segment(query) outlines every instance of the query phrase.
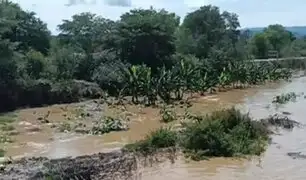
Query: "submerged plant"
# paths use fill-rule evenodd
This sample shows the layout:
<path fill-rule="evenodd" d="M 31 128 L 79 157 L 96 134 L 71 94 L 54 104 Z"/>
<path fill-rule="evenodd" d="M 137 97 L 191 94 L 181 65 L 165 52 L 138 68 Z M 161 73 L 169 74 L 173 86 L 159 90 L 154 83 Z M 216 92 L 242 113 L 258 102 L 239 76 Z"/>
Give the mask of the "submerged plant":
<path fill-rule="evenodd" d="M 95 123 L 90 132 L 91 134 L 95 135 L 99 135 L 111 132 L 112 131 L 119 131 L 126 130 L 128 129 L 127 120 L 119 119 L 111 117 L 107 117 L 103 118 L 99 121 Z"/>
<path fill-rule="evenodd" d="M 58 127 L 58 130 L 61 132 L 68 132 L 72 131 L 72 125 L 71 124 L 67 122 L 62 122 L 64 123 L 60 123 Z"/>
<path fill-rule="evenodd" d="M 285 104 L 291 101 L 295 101 L 297 97 L 297 94 L 293 92 L 288 93 L 275 96 L 273 99 L 272 103 L 279 104 Z"/>
<path fill-rule="evenodd" d="M 160 109 L 161 121 L 167 123 L 177 120 L 175 119 L 177 119 L 176 112 L 168 107 L 167 106 L 163 106 L 161 110 Z"/>

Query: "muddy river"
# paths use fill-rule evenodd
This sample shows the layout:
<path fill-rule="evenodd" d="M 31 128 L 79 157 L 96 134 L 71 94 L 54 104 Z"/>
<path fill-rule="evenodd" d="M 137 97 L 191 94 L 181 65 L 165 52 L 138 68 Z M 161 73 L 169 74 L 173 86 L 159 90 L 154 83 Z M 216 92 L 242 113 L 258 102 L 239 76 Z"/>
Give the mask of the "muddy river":
<path fill-rule="evenodd" d="M 70 105 L 55 105 L 50 107 L 26 109 L 18 111 L 15 125 L 20 134 L 14 137 L 14 142 L 10 144 L 6 144 L 2 145 L 7 152 L 6 156 L 11 156 L 14 158 L 25 156 L 46 156 L 52 158 L 56 158 L 68 156 L 75 156 L 100 152 L 107 152 L 121 147 L 125 144 L 131 142 L 141 139 L 150 131 L 164 125 L 160 121 L 159 109 L 139 107 L 130 105 L 125 108 L 131 115 L 130 129 L 128 131 L 114 132 L 100 136 L 85 135 L 79 135 L 67 133 L 55 133 L 50 124 L 41 125 L 37 121 L 37 116 L 43 114 L 49 113 L 49 118 L 51 122 L 62 121 L 65 117 L 69 116 L 67 109 L 74 109 L 78 104 L 72 104 Z M 148 180 L 163 179 L 183 180 L 188 179 L 192 180 L 205 179 L 222 179 L 226 180 L 235 179 L 250 179 L 279 180 L 284 179 L 293 180 L 306 179 L 306 171 L 303 170 L 306 165 L 306 159 L 293 159 L 286 154 L 289 152 L 299 152 L 306 154 L 306 128 L 295 128 L 290 131 L 280 130 L 278 135 L 273 136 L 273 142 L 268 148 L 266 152 L 260 157 L 248 160 L 244 159 L 228 159 L 220 158 L 199 162 L 188 161 L 179 157 L 174 164 L 166 162 L 153 167 L 147 168 L 140 170 L 140 179 Z M 278 112 L 290 112 L 289 117 L 299 122 L 306 124 L 306 99 L 302 96 L 298 98 L 296 102 L 291 102 L 281 106 L 276 106 L 271 103 L 274 96 L 284 93 L 292 92 L 299 93 L 306 93 L 306 77 L 292 79 L 292 82 L 279 82 L 242 90 L 238 89 L 207 96 L 194 98 L 192 101 L 193 106 L 189 110 L 194 113 L 205 114 L 220 108 L 235 106 L 241 108 L 255 118 L 263 118 Z M 118 113 L 118 111 L 109 107 L 104 107 L 103 113 Z M 40 131 L 28 131 L 29 127 L 39 127 Z M 175 110 L 179 113 L 184 113 L 184 109 L 178 106 Z"/>

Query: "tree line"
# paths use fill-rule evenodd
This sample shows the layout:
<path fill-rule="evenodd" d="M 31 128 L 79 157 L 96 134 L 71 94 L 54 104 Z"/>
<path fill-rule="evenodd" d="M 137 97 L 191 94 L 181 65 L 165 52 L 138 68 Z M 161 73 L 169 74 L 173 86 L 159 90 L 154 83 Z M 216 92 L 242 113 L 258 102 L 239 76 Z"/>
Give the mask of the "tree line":
<path fill-rule="evenodd" d="M 281 71 L 276 67 L 270 64 L 265 66 L 245 62 L 246 59 L 259 58 L 267 58 L 271 50 L 278 52 L 280 57 L 305 55 L 306 40 L 296 37 L 281 25 L 270 25 L 263 32 L 251 35 L 249 31 L 241 30 L 237 14 L 226 11 L 222 12 L 218 7 L 210 5 L 202 7 L 188 14 L 182 20 L 175 14 L 165 10 L 147 9 L 134 9 L 121 15 L 120 19 L 115 21 L 87 12 L 74 15 L 71 20 L 64 20 L 58 26 L 59 34 L 55 36 L 48 29 L 46 24 L 35 13 L 23 10 L 18 4 L 5 0 L 0 0 L 0 107 L 1 111 L 13 109 L 20 106 L 31 106 L 78 101 L 82 98 L 95 98 L 101 96 L 102 91 L 115 96 L 132 95 L 134 103 L 140 103 L 138 97 L 146 97 L 146 103 L 153 104 L 158 97 L 167 102 L 173 99 L 181 99 L 185 92 L 204 92 L 213 87 L 234 84 L 251 84 L 273 79 L 283 78 L 289 73 Z"/>

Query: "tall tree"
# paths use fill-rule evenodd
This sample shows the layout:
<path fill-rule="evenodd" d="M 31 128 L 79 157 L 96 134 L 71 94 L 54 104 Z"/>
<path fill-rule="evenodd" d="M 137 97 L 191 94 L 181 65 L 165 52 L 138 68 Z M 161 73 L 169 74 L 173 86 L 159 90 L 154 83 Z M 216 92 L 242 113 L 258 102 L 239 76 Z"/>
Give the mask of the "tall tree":
<path fill-rule="evenodd" d="M 278 52 L 280 52 L 282 48 L 286 46 L 286 44 L 287 44 L 291 43 L 294 39 L 294 38 L 291 32 L 287 31 L 282 25 L 276 24 L 274 25 L 269 25 L 266 29 L 265 28 L 263 33 L 264 33 L 272 47 L 272 49 Z"/>
<path fill-rule="evenodd" d="M 218 7 L 212 6 L 204 6 L 197 10 L 188 14 L 185 18 L 182 25 L 182 30 L 189 32 L 191 34 L 194 45 L 195 48 L 190 48 L 187 53 L 194 54 L 200 58 L 204 58 L 208 57 L 210 51 L 213 46 L 222 40 L 226 32 L 226 26 L 225 21 Z"/>
<path fill-rule="evenodd" d="M 22 10 L 19 5 L 6 0 L 0 0 L 0 10 L 3 18 L 10 23 L 9 29 L 8 27 L 5 32 L 2 32 L 2 38 L 8 39 L 12 42 L 18 42 L 18 47 L 17 45 L 18 50 L 25 52 L 31 49 L 33 49 L 45 55 L 48 53 L 50 46 L 50 32 L 47 28 L 47 25 L 40 20 L 40 19 L 36 17 L 34 12 L 27 12 Z"/>
<path fill-rule="evenodd" d="M 60 40 L 61 44 L 66 45 L 74 46 L 76 49 L 75 53 L 83 53 L 85 56 L 82 61 L 79 62 L 76 72 L 77 78 L 88 80 L 90 80 L 92 74 L 94 69 L 97 65 L 93 58 L 93 54 L 99 47 L 103 45 L 103 39 L 105 39 L 105 36 L 108 36 L 112 27 L 114 23 L 113 21 L 106 19 L 91 13 L 83 13 L 72 16 L 72 20 L 64 20 L 63 23 L 58 26 L 59 30 L 61 31 L 59 35 Z"/>
<path fill-rule="evenodd" d="M 151 8 L 147 10 L 140 9 L 136 9 L 122 15 L 117 27 L 116 34 L 116 44 L 114 48 L 118 48 L 120 57 L 122 61 L 127 62 L 133 64 L 145 64 L 155 69 L 166 64 L 171 55 L 175 53 L 175 38 L 174 34 L 179 24 L 179 17 L 174 14 L 175 13 L 170 13 L 164 10 L 157 11 Z"/>

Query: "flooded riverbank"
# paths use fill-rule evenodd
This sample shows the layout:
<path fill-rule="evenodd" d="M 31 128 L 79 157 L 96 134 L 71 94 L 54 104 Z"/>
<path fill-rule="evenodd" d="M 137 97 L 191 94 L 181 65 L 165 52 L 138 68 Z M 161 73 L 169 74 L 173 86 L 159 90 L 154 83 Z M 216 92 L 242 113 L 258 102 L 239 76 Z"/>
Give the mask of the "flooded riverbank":
<path fill-rule="evenodd" d="M 65 117 L 70 116 L 68 109 L 73 109 L 80 106 L 79 104 L 74 104 L 70 105 L 57 105 L 48 107 L 31 109 L 20 110 L 17 114 L 17 121 L 15 123 L 20 134 L 14 137 L 15 141 L 11 144 L 7 144 L 3 145 L 7 151 L 6 156 L 11 156 L 14 158 L 25 156 L 44 156 L 52 158 L 59 158 L 67 156 L 76 156 L 111 151 L 120 148 L 125 144 L 141 139 L 149 132 L 163 125 L 160 121 L 159 109 L 149 107 L 127 106 L 126 109 L 131 115 L 130 129 L 127 131 L 113 132 L 100 136 L 86 135 L 79 135 L 67 133 L 56 133 L 50 126 L 50 124 L 39 124 L 37 121 L 37 115 L 44 115 L 51 111 L 49 119 L 51 123 L 65 120 Z M 286 154 L 289 152 L 297 152 L 306 153 L 306 146 L 305 129 L 294 128 L 292 131 L 280 131 L 280 136 L 273 136 L 273 142 L 261 158 L 256 158 L 251 161 L 246 160 L 228 159 L 220 158 L 199 162 L 186 162 L 184 158 L 179 158 L 175 164 L 165 163 L 149 168 L 142 169 L 139 173 L 142 178 L 146 180 L 166 178 L 169 179 L 277 179 L 306 179 L 306 174 L 302 172 L 302 166 L 306 166 L 306 160 L 293 159 Z M 275 113 L 289 112 L 292 119 L 302 123 L 306 123 L 304 117 L 306 112 L 302 109 L 306 104 L 304 97 L 299 98 L 297 102 L 293 102 L 277 107 L 271 104 L 273 97 L 282 93 L 293 92 L 299 93 L 303 92 L 306 82 L 306 77 L 294 78 L 292 82 L 285 82 L 273 83 L 257 87 L 246 89 L 239 89 L 212 95 L 196 98 L 191 101 L 193 105 L 190 109 L 191 113 L 203 114 L 211 112 L 218 109 L 235 105 L 247 112 L 252 116 L 257 119 L 266 117 Z M 103 113 L 116 114 L 119 110 L 106 106 L 102 106 Z M 39 126 L 40 130 L 36 131 L 27 131 L 27 126 L 31 127 Z M 175 107 L 178 113 L 184 113 L 184 109 L 180 107 Z M 94 102 L 90 100 L 89 104 Z"/>
<path fill-rule="evenodd" d="M 242 160 L 221 158 L 211 159 L 207 161 L 195 162 L 187 162 L 183 158 L 179 160 L 174 164 L 167 163 L 161 164 L 152 168 L 147 168 L 143 173 L 143 179 L 146 180 L 160 179 L 160 178 L 180 180 L 186 179 L 199 180 L 207 179 L 230 180 L 244 179 L 283 180 L 301 180 L 306 178 L 306 174 L 303 170 L 306 164 L 306 159 L 294 159 L 286 154 L 289 152 L 301 152 L 301 154 L 306 154 L 306 129 L 302 128 L 295 128 L 291 131 L 279 130 L 280 135 L 273 135 L 272 144 L 268 147 L 267 151 L 260 157 L 250 160 L 240 159 Z M 250 115 L 257 119 L 267 117 L 267 116 L 275 113 L 290 112 L 289 117 L 301 123 L 306 123 L 305 117 L 306 115 L 305 107 L 306 103 L 306 99 L 302 97 L 295 102 L 288 103 L 277 108 L 271 104 L 272 98 L 276 95 L 288 92 L 295 92 L 299 93 L 305 91 L 306 78 L 299 78 L 290 83 L 282 84 L 278 86 L 274 86 L 257 90 L 257 92 L 252 95 L 245 96 L 244 100 L 238 106 L 246 111 L 250 112 Z"/>

